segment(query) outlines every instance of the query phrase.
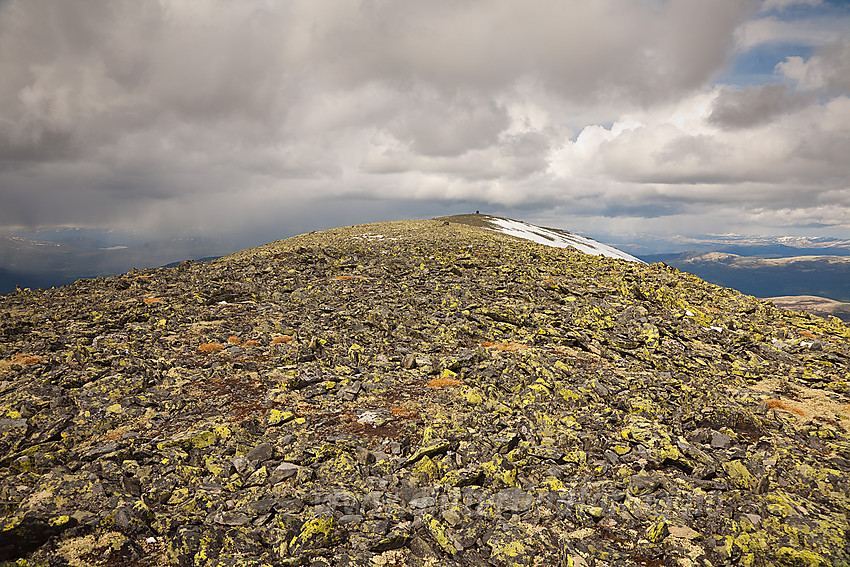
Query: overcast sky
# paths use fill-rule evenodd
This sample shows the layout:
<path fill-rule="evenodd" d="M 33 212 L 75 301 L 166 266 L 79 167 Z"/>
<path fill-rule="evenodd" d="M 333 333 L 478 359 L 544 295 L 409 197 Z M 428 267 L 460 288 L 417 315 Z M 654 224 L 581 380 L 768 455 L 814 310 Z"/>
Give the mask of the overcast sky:
<path fill-rule="evenodd" d="M 850 235 L 850 6 L 843 2 L 780 0 L 408 0 L 210 0 L 0 0 L 0 229 L 57 225 L 138 229 L 155 233 L 190 232 L 272 239 L 314 229 L 372 221 L 424 217 L 481 210 L 591 234 L 622 232 Z"/>

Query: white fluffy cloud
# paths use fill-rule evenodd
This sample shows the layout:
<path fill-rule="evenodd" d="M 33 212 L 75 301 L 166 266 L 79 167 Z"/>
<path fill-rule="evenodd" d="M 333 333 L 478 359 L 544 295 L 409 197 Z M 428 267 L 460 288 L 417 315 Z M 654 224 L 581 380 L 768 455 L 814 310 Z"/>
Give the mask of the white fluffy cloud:
<path fill-rule="evenodd" d="M 121 0 L 54 3 L 10 0 L 0 6 L 0 226 L 35 224 L 136 225 L 149 229 L 248 230 L 266 222 L 269 233 L 337 218 L 353 223 L 385 216 L 415 217 L 450 210 L 453 204 L 519 210 L 517 214 L 657 217 L 734 209 L 741 219 L 847 225 L 847 215 L 823 210 L 847 210 L 850 116 L 848 42 L 835 32 L 837 24 L 787 23 L 777 17 L 791 2 L 650 0 L 555 3 L 539 0 L 402 1 L 354 0 L 143 2 Z M 817 49 L 811 56 L 789 56 L 777 66 L 776 83 L 736 87 L 713 84 L 741 52 L 786 37 Z M 771 216 L 770 211 L 801 211 Z"/>
<path fill-rule="evenodd" d="M 807 60 L 798 56 L 789 57 L 777 65 L 777 70 L 797 84 L 800 89 L 810 91 L 825 91 L 829 93 L 850 93 L 850 37 L 844 37 L 829 44 Z"/>

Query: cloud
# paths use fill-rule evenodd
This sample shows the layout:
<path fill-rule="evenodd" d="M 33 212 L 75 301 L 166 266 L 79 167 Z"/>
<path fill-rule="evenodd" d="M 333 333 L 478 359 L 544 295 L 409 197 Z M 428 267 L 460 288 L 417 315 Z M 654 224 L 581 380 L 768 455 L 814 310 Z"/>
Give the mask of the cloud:
<path fill-rule="evenodd" d="M 266 226 L 282 231 L 331 218 L 358 222 L 378 214 L 417 216 L 457 206 L 535 211 L 554 210 L 600 217 L 624 215 L 647 218 L 684 214 L 730 202 L 765 211 L 800 205 L 796 193 L 813 202 L 844 203 L 837 196 L 847 185 L 847 43 L 836 34 L 841 24 L 787 23 L 779 18 L 788 2 L 651 0 L 636 2 L 463 1 L 303 0 L 268 2 L 90 0 L 55 4 L 8 0 L 0 8 L 0 226 L 54 224 L 133 226 L 162 232 L 188 229 L 236 232 Z M 776 84 L 734 87 L 712 84 L 738 53 L 790 35 L 819 48 L 808 59 L 789 57 L 777 67 Z"/>
<path fill-rule="evenodd" d="M 415 104 L 393 120 L 388 126 L 390 133 L 402 143 L 409 143 L 415 152 L 428 156 L 458 155 L 473 150 L 488 147 L 497 142 L 500 133 L 507 127 L 508 118 L 504 109 L 499 107 L 491 98 L 482 96 L 470 96 L 469 92 L 461 96 L 456 95 L 450 99 L 437 96 L 427 96 L 431 93 L 417 93 Z"/>
<path fill-rule="evenodd" d="M 810 100 L 806 97 L 795 96 L 787 84 L 773 83 L 743 89 L 737 88 L 724 88 L 720 90 L 712 106 L 711 113 L 708 118 L 709 123 L 715 124 L 724 128 L 733 129 L 746 128 L 770 122 L 782 114 L 801 108 Z"/>
<path fill-rule="evenodd" d="M 781 44 L 793 46 L 814 47 L 823 46 L 840 40 L 845 34 L 845 28 L 847 21 L 847 14 L 827 15 L 820 12 L 816 16 L 788 19 L 772 13 L 743 23 L 735 32 L 737 48 L 744 51 L 766 44 Z"/>
<path fill-rule="evenodd" d="M 850 92 L 850 38 L 845 37 L 840 40 L 827 45 L 819 50 L 807 60 L 797 56 L 788 57 L 785 61 L 778 64 L 777 69 L 782 75 L 794 81 L 799 89 L 809 91 L 824 91 L 834 93 L 845 93 Z"/>
<path fill-rule="evenodd" d="M 822 0 L 765 0 L 762 4 L 761 11 L 764 12 L 776 10 L 781 11 L 797 6 L 817 6 L 823 4 Z"/>
<path fill-rule="evenodd" d="M 535 0 L 519 4 L 506 0 L 472 0 L 461 3 L 445 0 L 436 0 L 425 5 L 412 2 L 364 3 L 357 10 L 352 3 L 312 2 L 298 11 L 310 33 L 294 33 L 290 51 L 297 55 L 294 62 L 321 62 L 314 70 L 326 81 L 344 85 L 374 79 L 402 84 L 414 80 L 450 90 L 459 87 L 496 89 L 511 85 L 520 76 L 532 74 L 566 97 L 577 98 L 592 94 L 646 100 L 663 97 L 698 85 L 724 64 L 730 39 L 739 20 L 755 3 L 721 0 L 710 7 L 684 2 L 623 3 L 610 1 L 564 4 Z"/>
<path fill-rule="evenodd" d="M 825 197 L 838 188 L 845 187 L 849 177 L 845 161 L 839 156 L 850 150 L 850 98 L 842 96 L 821 105 L 798 106 L 767 122 L 761 117 L 749 126 L 746 135 L 727 126 L 748 119 L 740 105 L 729 111 L 729 91 L 721 87 L 710 95 L 699 95 L 664 110 L 632 115 L 629 121 L 614 124 L 610 129 L 594 126 L 586 127 L 574 141 L 568 141 L 554 153 L 552 168 L 556 175 L 563 177 L 605 178 L 634 187 L 641 199 L 710 204 L 732 202 L 778 209 Z M 751 93 L 744 93 L 745 104 L 760 106 L 750 100 Z M 717 108 L 725 109 L 722 120 L 718 119 Z M 770 88 L 768 99 L 776 97 Z M 768 104 L 768 113 L 777 114 Z M 743 94 L 733 91 L 733 98 Z M 764 95 L 763 87 L 755 92 Z"/>

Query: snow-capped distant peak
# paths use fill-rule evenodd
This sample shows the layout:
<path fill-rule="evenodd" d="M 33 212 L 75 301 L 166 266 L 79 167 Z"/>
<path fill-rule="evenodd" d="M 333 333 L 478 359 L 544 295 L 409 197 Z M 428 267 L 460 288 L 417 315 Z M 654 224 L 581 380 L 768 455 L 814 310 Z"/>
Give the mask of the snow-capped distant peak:
<path fill-rule="evenodd" d="M 559 248 L 573 247 L 586 254 L 616 258 L 639 263 L 646 263 L 641 260 L 611 246 L 601 243 L 590 238 L 560 230 L 549 229 L 514 220 L 488 216 L 487 220 L 492 230 L 546 245 Z"/>

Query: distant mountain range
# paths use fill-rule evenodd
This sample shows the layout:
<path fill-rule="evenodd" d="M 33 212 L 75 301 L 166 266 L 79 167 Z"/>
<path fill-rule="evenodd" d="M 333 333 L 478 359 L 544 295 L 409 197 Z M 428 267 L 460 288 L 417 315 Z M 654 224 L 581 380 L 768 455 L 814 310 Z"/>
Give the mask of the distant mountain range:
<path fill-rule="evenodd" d="M 794 296 L 800 295 L 819 296 L 843 302 L 850 302 L 850 255 L 799 255 L 800 249 L 793 249 L 798 255 L 782 257 L 747 256 L 728 252 L 716 252 L 655 255 L 644 257 L 649 262 L 660 261 L 684 271 L 692 273 L 707 281 L 759 297 Z"/>
<path fill-rule="evenodd" d="M 850 256 L 850 240 L 830 237 L 766 236 L 750 236 L 734 234 L 718 235 L 663 236 L 646 234 L 636 235 L 611 234 L 600 238 L 640 258 L 660 257 L 664 255 L 674 256 L 681 254 L 693 255 L 715 251 L 735 254 L 743 256 L 755 256 L 767 258 L 819 255 Z"/>

